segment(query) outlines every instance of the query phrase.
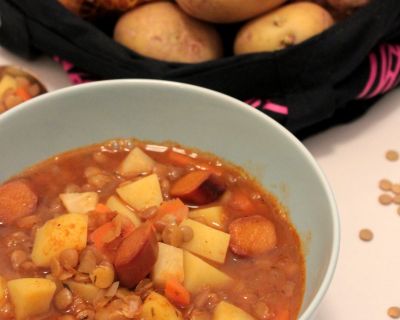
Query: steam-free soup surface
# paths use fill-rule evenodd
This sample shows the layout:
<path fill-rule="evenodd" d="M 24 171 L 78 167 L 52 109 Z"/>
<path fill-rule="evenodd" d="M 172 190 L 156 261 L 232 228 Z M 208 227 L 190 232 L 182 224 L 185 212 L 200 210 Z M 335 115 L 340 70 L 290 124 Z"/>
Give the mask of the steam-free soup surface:
<path fill-rule="evenodd" d="M 296 320 L 301 305 L 304 288 L 304 260 L 298 235 L 288 219 L 285 211 L 275 198 L 263 190 L 241 170 L 211 155 L 170 144 L 154 144 L 129 139 L 111 141 L 62 154 L 37 165 L 0 185 L 0 319 L 110 319 L 114 320 L 137 319 L 149 320 L 180 319 L 202 320 L 249 319 Z"/>

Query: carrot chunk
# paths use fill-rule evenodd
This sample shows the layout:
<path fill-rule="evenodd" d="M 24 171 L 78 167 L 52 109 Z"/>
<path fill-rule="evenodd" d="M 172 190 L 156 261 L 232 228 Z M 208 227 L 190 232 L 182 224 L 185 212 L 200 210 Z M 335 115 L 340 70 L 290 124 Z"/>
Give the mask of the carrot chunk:
<path fill-rule="evenodd" d="M 165 286 L 165 295 L 168 299 L 170 301 L 175 305 L 184 307 L 190 304 L 190 294 L 189 292 L 180 282 L 173 278 L 172 278 L 168 280 L 167 279 Z"/>
<path fill-rule="evenodd" d="M 26 181 L 22 180 L 15 180 L 0 186 L 0 222 L 6 224 L 11 224 L 17 219 L 32 214 L 36 210 L 38 199 L 37 195 L 34 193 Z"/>
<path fill-rule="evenodd" d="M 150 220 L 154 223 L 157 221 L 161 220 L 167 215 L 173 215 L 176 219 L 177 223 L 179 223 L 186 219 L 189 211 L 189 208 L 178 198 L 176 199 L 169 200 L 163 202 L 158 209 L 156 215 Z"/>
<path fill-rule="evenodd" d="M 235 219 L 229 226 L 229 232 L 231 236 L 230 245 L 231 251 L 240 256 L 255 256 L 266 252 L 274 248 L 277 243 L 277 238 L 274 224 L 263 216 L 257 215 Z"/>
<path fill-rule="evenodd" d="M 19 87 L 17 87 L 15 92 L 17 96 L 18 96 L 24 101 L 26 101 L 32 98 L 31 94 L 29 92 L 25 87 L 21 86 Z"/>

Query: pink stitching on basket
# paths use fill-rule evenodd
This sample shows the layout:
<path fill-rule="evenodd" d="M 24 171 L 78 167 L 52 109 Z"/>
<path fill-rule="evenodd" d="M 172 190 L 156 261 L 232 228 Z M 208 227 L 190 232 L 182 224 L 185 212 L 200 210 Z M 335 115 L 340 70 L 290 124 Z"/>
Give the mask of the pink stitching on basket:
<path fill-rule="evenodd" d="M 245 101 L 246 103 L 255 108 L 258 108 L 263 107 L 260 109 L 267 110 L 284 115 L 288 115 L 288 107 L 286 106 L 271 102 L 272 101 L 266 100 L 264 104 L 262 99 L 250 99 Z"/>
<path fill-rule="evenodd" d="M 371 98 L 384 93 L 395 87 L 399 83 L 400 65 L 400 45 L 396 45 L 382 44 L 379 48 L 378 52 L 371 52 L 369 56 L 370 66 L 370 73 L 369 78 L 364 88 L 357 98 L 360 99 Z M 374 83 L 379 80 L 374 90 L 372 91 Z M 378 67 L 380 67 L 380 76 L 378 80 Z"/>

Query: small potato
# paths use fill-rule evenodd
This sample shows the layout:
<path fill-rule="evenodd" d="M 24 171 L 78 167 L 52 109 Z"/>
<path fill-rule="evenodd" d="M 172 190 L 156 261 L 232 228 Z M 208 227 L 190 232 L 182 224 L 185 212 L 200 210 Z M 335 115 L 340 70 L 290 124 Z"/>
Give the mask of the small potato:
<path fill-rule="evenodd" d="M 356 8 L 361 7 L 369 3 L 369 0 L 327 0 L 328 3 L 334 8 L 340 11 L 344 11 L 349 10 Z"/>
<path fill-rule="evenodd" d="M 170 2 L 162 1 L 143 5 L 123 15 L 117 23 L 114 32 L 114 39 L 119 43 L 144 56 L 160 60 L 173 62 L 192 63 L 202 62 L 218 58 L 222 56 L 222 45 L 218 34 L 215 29 L 211 26 L 186 15 L 178 6 Z"/>
<path fill-rule="evenodd" d="M 319 5 L 309 2 L 296 2 L 288 5 L 259 17 L 243 26 L 236 37 L 234 47 L 235 55 L 258 52 L 269 52 L 279 50 L 302 42 L 322 32 L 334 24 L 334 21 L 329 12 Z"/>
<path fill-rule="evenodd" d="M 286 0 L 224 0 L 176 0 L 179 5 L 185 12 L 194 17 L 203 20 L 216 23 L 231 23 L 245 20 L 266 12 L 275 8 L 284 3 Z"/>

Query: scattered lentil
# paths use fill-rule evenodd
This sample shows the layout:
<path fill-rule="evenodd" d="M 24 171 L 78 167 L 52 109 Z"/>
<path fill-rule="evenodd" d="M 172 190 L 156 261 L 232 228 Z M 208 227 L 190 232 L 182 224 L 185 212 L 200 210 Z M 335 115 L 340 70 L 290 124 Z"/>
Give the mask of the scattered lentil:
<path fill-rule="evenodd" d="M 393 201 L 393 197 L 389 194 L 388 194 L 384 193 L 386 194 L 381 194 L 378 199 L 379 199 L 379 202 L 384 205 L 388 205 L 392 203 Z"/>
<path fill-rule="evenodd" d="M 396 204 L 400 204 L 400 195 L 396 195 L 393 199 L 393 202 Z"/>
<path fill-rule="evenodd" d="M 396 319 L 400 318 L 400 308 L 398 307 L 390 307 L 387 311 L 388 316 L 394 319 Z"/>
<path fill-rule="evenodd" d="M 399 159 L 399 155 L 397 151 L 393 150 L 388 150 L 386 153 L 386 159 L 390 161 L 397 161 Z"/>
<path fill-rule="evenodd" d="M 400 184 L 393 184 L 391 190 L 392 192 L 396 194 L 400 194 Z"/>
<path fill-rule="evenodd" d="M 386 179 L 382 179 L 381 181 L 380 179 L 379 185 L 380 189 L 384 191 L 387 191 L 392 190 L 393 186 L 392 182 L 390 180 Z"/>
<path fill-rule="evenodd" d="M 373 232 L 371 230 L 367 229 L 362 229 L 361 231 L 360 229 L 359 235 L 360 239 L 364 241 L 371 241 L 373 238 Z"/>

